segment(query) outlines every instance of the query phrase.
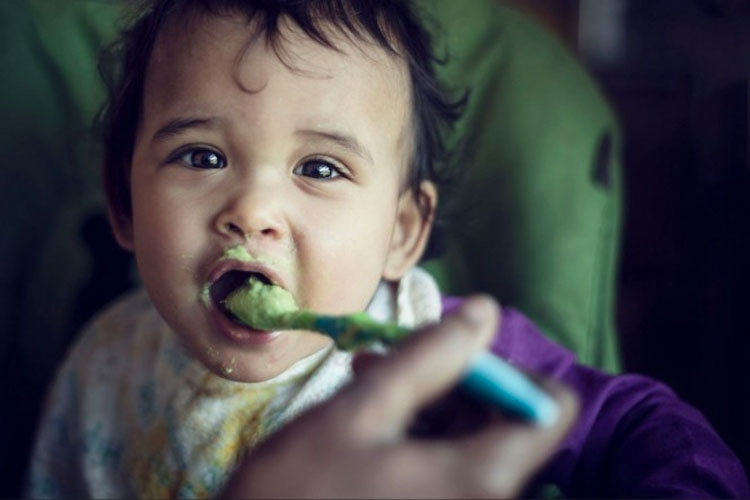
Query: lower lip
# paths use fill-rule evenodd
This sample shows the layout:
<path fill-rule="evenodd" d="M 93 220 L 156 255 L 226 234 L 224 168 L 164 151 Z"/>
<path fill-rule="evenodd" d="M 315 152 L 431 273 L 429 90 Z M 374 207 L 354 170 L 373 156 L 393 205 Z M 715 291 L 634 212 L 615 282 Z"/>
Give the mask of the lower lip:
<path fill-rule="evenodd" d="M 211 317 L 214 323 L 222 334 L 232 342 L 243 345 L 263 345 L 271 343 L 281 335 L 281 331 L 261 331 L 242 326 L 232 321 L 224 314 L 214 306 L 209 307 Z"/>

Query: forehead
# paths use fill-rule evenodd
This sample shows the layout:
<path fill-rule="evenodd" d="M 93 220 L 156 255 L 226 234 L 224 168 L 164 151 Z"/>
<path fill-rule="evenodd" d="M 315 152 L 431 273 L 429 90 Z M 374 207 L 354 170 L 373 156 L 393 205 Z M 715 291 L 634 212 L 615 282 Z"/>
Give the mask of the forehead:
<path fill-rule="evenodd" d="M 257 23 L 248 21 L 241 15 L 217 15 L 194 12 L 169 19 L 159 34 L 147 68 L 144 86 L 144 109 L 142 125 L 148 127 L 150 120 L 183 115 L 217 115 L 228 119 L 263 118 L 267 124 L 283 122 L 290 126 L 335 126 L 374 142 L 388 141 L 400 150 L 411 143 L 411 102 L 408 70 L 402 59 L 368 40 L 362 40 L 334 28 L 324 29 L 334 48 L 323 46 L 285 18 L 280 19 L 275 46 L 264 34 L 258 34 Z"/>

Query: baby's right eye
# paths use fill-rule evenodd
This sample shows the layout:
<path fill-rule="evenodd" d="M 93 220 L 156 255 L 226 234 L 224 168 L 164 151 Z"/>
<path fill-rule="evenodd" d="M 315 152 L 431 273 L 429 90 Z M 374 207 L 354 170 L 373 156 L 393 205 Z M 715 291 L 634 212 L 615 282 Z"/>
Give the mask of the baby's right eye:
<path fill-rule="evenodd" d="M 227 163 L 223 155 L 213 150 L 205 148 L 190 148 L 179 152 L 175 154 L 172 161 L 179 161 L 188 166 L 199 169 L 220 169 L 226 167 Z"/>

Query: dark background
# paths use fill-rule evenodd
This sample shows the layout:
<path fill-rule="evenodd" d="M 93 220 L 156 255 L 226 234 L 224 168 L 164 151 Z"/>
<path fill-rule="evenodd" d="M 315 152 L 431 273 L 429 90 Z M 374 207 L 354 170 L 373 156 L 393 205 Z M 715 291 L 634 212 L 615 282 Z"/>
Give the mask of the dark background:
<path fill-rule="evenodd" d="M 624 137 L 625 202 L 617 319 L 625 369 L 658 377 L 672 386 L 682 398 L 700 408 L 749 469 L 750 455 L 750 331 L 748 309 L 750 270 L 750 127 L 750 0 L 516 0 L 509 2 L 531 13 L 563 39 L 595 76 L 620 118 Z"/>

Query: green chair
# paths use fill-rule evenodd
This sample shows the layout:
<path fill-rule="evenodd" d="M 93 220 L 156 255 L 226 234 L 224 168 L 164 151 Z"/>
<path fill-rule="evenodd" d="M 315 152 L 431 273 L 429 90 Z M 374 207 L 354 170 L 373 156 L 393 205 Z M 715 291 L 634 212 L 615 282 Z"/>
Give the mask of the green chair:
<path fill-rule="evenodd" d="M 465 181 L 455 196 L 456 206 L 448 226 L 444 258 L 424 265 L 438 277 L 444 291 L 461 294 L 482 290 L 525 312 L 550 337 L 577 352 L 580 361 L 615 373 L 620 367 L 614 320 L 614 298 L 620 228 L 621 193 L 619 129 L 613 114 L 591 78 L 561 43 L 525 16 L 495 1 L 424 0 L 420 4 L 443 28 L 442 37 L 449 63 L 441 69 L 441 76 L 455 87 L 470 87 L 471 100 L 456 135 L 466 137 Z"/>
<path fill-rule="evenodd" d="M 0 84 L 0 149 L 4 160 L 0 172 L 0 193 L 3 233 L 0 239 L 0 311 L 0 360 L 2 383 L 0 387 L 0 436 L 3 479 L 0 483 L 1 497 L 19 497 L 34 429 L 46 387 L 87 311 L 80 304 L 94 276 L 92 270 L 106 266 L 101 257 L 93 255 L 81 231 L 91 233 L 92 221 L 101 220 L 102 200 L 99 190 L 98 155 L 90 130 L 91 118 L 105 95 L 96 70 L 96 52 L 114 33 L 113 25 L 122 7 L 107 1 L 1 0 L 0 5 L 0 67 L 4 68 Z M 114 251 L 104 261 L 120 263 L 123 256 Z"/>
<path fill-rule="evenodd" d="M 456 195 L 455 216 L 446 228 L 446 253 L 442 259 L 424 263 L 450 294 L 484 290 L 528 314 L 548 335 L 578 352 L 581 360 L 613 372 L 619 368 L 613 319 L 613 302 L 620 214 L 619 135 L 614 117 L 592 81 L 562 45 L 521 14 L 490 1 L 423 0 L 425 12 L 445 26 L 444 41 L 451 59 L 440 73 L 453 87 L 471 86 L 471 102 L 457 132 L 468 135 L 472 153 L 464 157 L 466 181 Z M 90 130 L 91 121 L 105 94 L 95 64 L 97 50 L 113 39 L 124 2 L 109 0 L 3 0 L 0 4 L 0 63 L 5 71 L 0 83 L 0 150 L 5 161 L 0 173 L 3 236 L 0 240 L 3 312 L 1 317 L 0 356 L 3 368 L 2 405 L 14 411 L 0 412 L 6 478 L 0 496 L 18 496 L 35 421 L 45 389 L 81 322 L 101 304 L 135 283 L 129 258 L 113 246 L 105 225 L 98 176 L 99 152 Z"/>

